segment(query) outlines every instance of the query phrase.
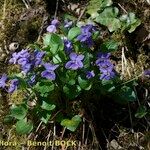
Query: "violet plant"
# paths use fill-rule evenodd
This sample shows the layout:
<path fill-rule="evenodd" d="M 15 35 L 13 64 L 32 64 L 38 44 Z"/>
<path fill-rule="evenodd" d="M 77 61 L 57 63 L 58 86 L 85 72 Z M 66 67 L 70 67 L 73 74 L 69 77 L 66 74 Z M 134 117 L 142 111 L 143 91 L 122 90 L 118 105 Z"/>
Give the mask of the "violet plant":
<path fill-rule="evenodd" d="M 133 90 L 129 87 L 123 86 L 121 87 L 122 93 L 120 91 L 120 86 L 117 91 L 118 82 L 120 84 L 119 76 L 116 72 L 110 58 L 111 54 L 109 49 L 109 52 L 103 52 L 99 45 L 97 49 L 95 49 L 94 44 L 99 35 L 99 31 L 97 27 L 92 24 L 88 24 L 80 27 L 74 26 L 71 21 L 65 22 L 65 26 L 61 28 L 59 20 L 54 19 L 51 23 L 47 28 L 47 32 L 43 36 L 43 44 L 39 47 L 35 45 L 36 49 L 25 49 L 18 52 L 13 53 L 11 58 L 8 62 L 12 65 L 16 65 L 20 66 L 20 73 L 18 74 L 14 73 L 13 75 L 9 76 L 3 74 L 0 79 L 0 87 L 6 90 L 7 92 L 12 93 L 18 90 L 18 89 L 26 91 L 26 97 L 22 98 L 24 99 L 22 104 L 16 106 L 12 105 L 10 109 L 11 111 L 8 117 L 12 117 L 16 119 L 16 131 L 20 134 L 26 134 L 30 132 L 34 129 L 34 123 L 31 118 L 30 113 L 34 114 L 39 120 L 46 124 L 48 124 L 51 119 L 57 120 L 57 116 L 53 117 L 53 114 L 57 113 L 60 109 L 66 110 L 65 104 L 67 106 L 70 100 L 75 99 L 80 96 L 82 96 L 82 92 L 88 93 L 89 90 L 94 90 L 96 88 L 106 94 L 118 95 L 119 92 L 124 94 L 128 94 L 130 97 L 129 101 L 134 101 L 136 98 Z M 81 116 L 77 115 L 73 116 L 71 112 L 68 116 L 64 116 L 63 112 L 61 112 L 63 117 L 59 120 L 60 124 L 70 130 L 75 131 L 81 121 Z M 29 106 L 29 102 L 31 102 L 35 99 L 36 103 L 33 107 Z M 66 104 L 62 103 L 60 99 L 63 95 Z M 64 27 L 66 32 L 60 32 L 63 31 Z M 70 121 L 68 118 L 73 117 Z M 120 95 L 124 98 L 127 98 Z M 54 99 L 54 95 L 56 96 Z"/>

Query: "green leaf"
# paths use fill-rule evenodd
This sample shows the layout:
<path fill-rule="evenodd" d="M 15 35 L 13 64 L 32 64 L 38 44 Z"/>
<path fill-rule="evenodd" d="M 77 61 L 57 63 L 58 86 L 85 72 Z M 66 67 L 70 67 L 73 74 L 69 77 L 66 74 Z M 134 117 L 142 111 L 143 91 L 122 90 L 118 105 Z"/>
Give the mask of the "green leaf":
<path fill-rule="evenodd" d="M 56 34 L 53 33 L 51 36 L 50 42 L 51 44 L 62 45 L 63 43 L 62 39 L 61 38 L 61 37 Z"/>
<path fill-rule="evenodd" d="M 15 118 L 20 120 L 21 119 L 25 118 L 25 117 L 27 114 L 27 109 L 24 107 L 20 105 L 21 106 L 12 106 L 11 109 L 11 116 Z"/>
<path fill-rule="evenodd" d="M 108 94 L 108 92 L 112 92 L 116 89 L 115 88 L 114 84 L 112 80 L 104 80 L 100 81 L 102 82 L 102 88 L 101 86 L 102 92 L 105 92 L 105 90 Z"/>
<path fill-rule="evenodd" d="M 80 94 L 81 90 L 80 86 L 76 85 L 72 86 L 73 85 L 65 85 L 63 88 L 63 92 L 65 93 L 68 98 L 73 99 L 75 98 Z"/>
<path fill-rule="evenodd" d="M 91 19 L 92 17 L 93 19 L 97 17 L 99 15 L 98 12 L 99 11 L 103 10 L 104 8 L 112 5 L 112 0 L 90 0 L 89 5 L 87 7 L 87 13 L 91 15 Z"/>
<path fill-rule="evenodd" d="M 101 51 L 104 52 L 111 52 L 117 50 L 119 45 L 118 42 L 117 42 L 113 40 L 109 40 L 105 42 L 101 45 Z"/>
<path fill-rule="evenodd" d="M 103 1 L 101 5 L 101 8 L 104 8 L 112 5 L 113 4 L 112 0 L 101 0 L 99 1 Z"/>
<path fill-rule="evenodd" d="M 78 27 L 74 27 L 70 29 L 68 33 L 68 39 L 71 40 L 72 40 L 78 36 L 81 32 L 80 28 Z"/>
<path fill-rule="evenodd" d="M 117 30 L 121 27 L 121 23 L 119 19 L 118 20 L 117 16 L 119 12 L 118 8 L 114 7 L 107 7 L 109 8 L 105 8 L 103 12 L 98 15 L 100 16 L 96 17 L 96 20 L 95 21 L 103 25 L 108 27 L 109 31 L 112 32 Z"/>
<path fill-rule="evenodd" d="M 52 33 L 53 34 L 46 34 L 43 39 L 43 42 L 45 46 L 51 48 L 49 49 L 52 54 L 56 54 L 59 50 L 63 50 L 64 46 L 63 42 L 60 36 L 56 34 Z"/>
<path fill-rule="evenodd" d="M 129 102 L 133 102 L 137 100 L 137 99 L 136 95 L 134 91 L 131 87 L 127 86 L 122 86 L 124 87 L 120 87 L 122 88 L 120 89 L 115 93 L 115 97 L 116 101 L 123 104 L 127 104 Z"/>
<path fill-rule="evenodd" d="M 59 55 L 57 53 L 53 58 L 54 65 L 55 64 L 57 64 L 62 62 L 62 61 Z"/>
<path fill-rule="evenodd" d="M 50 46 L 50 45 L 51 41 L 50 43 L 51 39 L 51 34 L 46 34 L 43 38 L 43 42 L 44 46 Z"/>
<path fill-rule="evenodd" d="M 93 56 L 92 54 L 87 52 L 85 55 L 84 62 L 84 68 L 89 68 L 91 65 L 91 63 Z"/>
<path fill-rule="evenodd" d="M 37 82 L 37 83 L 34 87 L 34 89 L 38 92 L 39 92 L 42 97 L 47 97 L 50 93 L 50 92 L 54 90 L 55 87 L 54 84 L 47 81 L 48 82 L 43 83 Z M 44 85 L 43 86 L 43 84 L 44 84 Z"/>
<path fill-rule="evenodd" d="M 67 119 L 65 119 L 61 121 L 61 125 L 65 127 L 69 130 L 73 132 L 76 130 L 80 123 L 82 121 L 80 116 L 78 115 L 74 116 L 71 120 Z"/>
<path fill-rule="evenodd" d="M 122 30 L 128 30 L 129 33 L 133 33 L 131 32 L 135 31 L 136 28 L 141 24 L 141 20 L 137 18 L 136 17 L 134 13 L 131 12 L 127 14 L 121 16 L 120 19 L 122 23 Z"/>
<path fill-rule="evenodd" d="M 24 120 L 19 120 L 16 124 L 16 132 L 21 135 L 26 134 L 28 134 L 32 131 L 33 127 L 33 123 L 31 122 L 27 122 L 27 119 L 22 119 Z"/>
<path fill-rule="evenodd" d="M 136 118 L 143 118 L 148 112 L 147 113 L 147 108 L 144 106 L 140 106 L 137 111 L 135 115 Z"/>
<path fill-rule="evenodd" d="M 44 101 L 42 101 L 42 103 L 41 108 L 49 111 L 54 110 L 56 107 L 56 105 L 48 103 Z"/>
<path fill-rule="evenodd" d="M 51 116 L 51 112 L 47 111 L 42 112 L 44 111 L 42 111 L 41 115 L 40 113 L 41 119 L 40 119 L 43 123 L 47 124 Z"/>
<path fill-rule="evenodd" d="M 12 123 L 13 121 L 13 117 L 11 115 L 7 115 L 7 117 L 6 115 L 3 122 L 6 124 Z"/>
<path fill-rule="evenodd" d="M 90 90 L 92 86 L 92 85 L 89 81 L 89 80 L 82 79 L 79 75 L 78 80 L 78 82 L 80 87 L 85 90 Z"/>
<path fill-rule="evenodd" d="M 50 50 L 52 54 L 58 54 L 56 53 L 60 50 L 63 50 L 64 46 L 63 48 L 64 45 L 62 40 L 61 37 L 56 34 L 52 34 L 51 36 L 50 43 L 51 49 Z"/>
<path fill-rule="evenodd" d="M 133 33 L 131 32 L 135 31 L 135 29 L 142 23 L 140 22 L 142 21 L 138 20 L 134 23 L 133 23 L 128 31 L 129 33 Z"/>

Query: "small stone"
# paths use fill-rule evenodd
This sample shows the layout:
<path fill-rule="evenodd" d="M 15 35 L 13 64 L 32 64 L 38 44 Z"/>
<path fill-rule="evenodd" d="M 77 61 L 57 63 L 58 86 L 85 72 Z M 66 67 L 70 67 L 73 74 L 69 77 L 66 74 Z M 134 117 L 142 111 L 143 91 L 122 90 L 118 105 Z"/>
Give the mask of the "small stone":
<path fill-rule="evenodd" d="M 10 52 L 11 51 L 15 51 L 19 48 L 19 44 L 16 42 L 14 42 L 10 44 L 9 47 Z"/>

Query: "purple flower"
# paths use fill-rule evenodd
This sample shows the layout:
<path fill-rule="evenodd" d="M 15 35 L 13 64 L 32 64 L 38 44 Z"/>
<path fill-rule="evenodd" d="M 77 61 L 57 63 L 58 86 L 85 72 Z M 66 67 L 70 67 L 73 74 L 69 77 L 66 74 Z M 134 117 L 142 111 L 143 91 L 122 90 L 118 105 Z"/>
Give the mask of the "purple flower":
<path fill-rule="evenodd" d="M 111 54 L 109 53 L 105 53 L 99 52 L 98 54 L 98 58 L 105 59 L 109 59 Z"/>
<path fill-rule="evenodd" d="M 18 64 L 20 65 L 23 72 L 23 73 L 27 74 L 29 71 L 35 67 L 36 67 L 42 64 L 42 60 L 45 54 L 45 52 L 36 50 L 34 52 L 30 53 L 29 53 L 27 49 L 23 50 L 25 49 L 21 50 L 21 51 L 17 53 L 15 52 L 12 56 L 12 57 L 9 62 L 11 63 Z"/>
<path fill-rule="evenodd" d="M 27 74 L 31 69 L 32 65 L 30 63 L 26 63 L 28 64 L 22 65 L 22 69 L 23 73 Z"/>
<path fill-rule="evenodd" d="M 9 63 L 14 64 L 16 64 L 18 60 L 18 58 L 21 56 L 19 54 L 15 52 L 15 53 L 12 54 L 12 57 L 9 61 Z"/>
<path fill-rule="evenodd" d="M 46 70 L 42 72 L 41 75 L 41 76 L 46 78 L 47 79 L 51 80 L 55 80 L 56 76 L 55 72 L 53 71 L 48 71 Z"/>
<path fill-rule="evenodd" d="M 51 21 L 51 25 L 58 26 L 59 25 L 59 21 L 56 19 L 55 19 Z"/>
<path fill-rule="evenodd" d="M 86 74 L 86 78 L 89 79 L 94 77 L 95 75 L 94 71 L 92 70 L 93 71 L 88 71 Z"/>
<path fill-rule="evenodd" d="M 17 64 L 17 63 L 21 65 L 24 64 L 22 65 L 26 64 L 30 56 L 29 52 L 27 51 L 29 50 L 23 50 L 25 49 L 21 50 L 20 52 L 16 53 L 16 52 L 12 54 L 12 57 L 9 61 L 9 63 Z"/>
<path fill-rule="evenodd" d="M 55 19 L 51 21 L 51 25 L 48 26 L 46 30 L 51 33 L 55 33 L 57 30 L 58 24 L 59 26 L 59 21 L 56 19 Z"/>
<path fill-rule="evenodd" d="M 42 64 L 42 58 L 44 57 L 45 53 L 46 52 L 40 51 L 35 51 L 34 54 L 34 61 L 33 59 L 34 66 L 36 66 L 37 68 L 37 66 Z"/>
<path fill-rule="evenodd" d="M 42 65 L 44 66 L 46 70 L 50 71 L 54 71 L 55 70 L 60 66 L 58 65 L 54 65 L 50 63 L 46 63 Z"/>
<path fill-rule="evenodd" d="M 144 72 L 145 77 L 146 76 L 150 76 L 150 69 L 146 70 Z"/>
<path fill-rule="evenodd" d="M 95 27 L 94 26 L 89 24 L 89 25 L 82 26 L 81 29 L 81 33 L 77 38 L 80 42 L 85 43 L 87 45 L 89 46 L 87 47 L 91 47 L 93 44 L 92 36 L 92 32 L 95 31 Z"/>
<path fill-rule="evenodd" d="M 49 25 L 46 30 L 51 33 L 55 33 L 57 30 L 55 25 Z"/>
<path fill-rule="evenodd" d="M 7 75 L 5 74 L 4 73 L 0 79 L 0 88 L 5 88 L 6 85 Z"/>
<path fill-rule="evenodd" d="M 29 86 L 30 85 L 33 85 L 35 82 L 36 75 L 32 75 L 28 81 Z"/>
<path fill-rule="evenodd" d="M 30 61 L 26 58 L 22 58 L 18 59 L 18 64 L 22 65 L 23 67 L 25 65 Z"/>
<path fill-rule="evenodd" d="M 16 89 L 17 90 L 19 82 L 18 79 L 13 79 L 12 81 L 11 79 L 11 83 L 10 86 L 8 90 L 9 93 L 13 93 Z"/>
<path fill-rule="evenodd" d="M 96 27 L 91 24 L 87 24 L 89 25 L 82 26 L 81 29 L 82 33 L 86 33 L 96 31 L 95 28 Z"/>
<path fill-rule="evenodd" d="M 110 53 L 99 53 L 98 55 L 98 59 L 96 61 L 96 65 L 98 66 L 101 73 L 100 79 L 103 80 L 101 79 L 109 80 L 115 76 L 114 67 L 110 60 Z"/>
<path fill-rule="evenodd" d="M 19 57 L 22 58 L 29 58 L 30 56 L 30 54 L 27 49 L 24 49 L 19 52 L 18 53 Z"/>
<path fill-rule="evenodd" d="M 109 63 L 110 62 L 109 57 L 110 57 L 110 53 L 100 53 L 102 52 L 98 53 L 98 59 L 96 61 L 96 65 L 100 67 L 102 64 Z"/>
<path fill-rule="evenodd" d="M 112 63 L 109 61 L 104 61 L 106 62 L 101 63 L 99 67 L 99 70 L 104 73 L 107 72 L 111 72 L 112 71 L 114 67 Z"/>
<path fill-rule="evenodd" d="M 71 53 L 73 49 L 73 47 L 72 42 L 66 39 L 64 41 L 64 48 L 67 54 Z"/>
<path fill-rule="evenodd" d="M 71 60 L 67 62 L 65 66 L 66 68 L 67 69 L 76 70 L 83 67 L 83 63 L 82 60 L 84 59 L 84 55 L 78 55 L 75 53 L 71 53 L 69 56 Z"/>
<path fill-rule="evenodd" d="M 103 80 L 109 80 L 115 77 L 115 74 L 112 70 L 111 72 L 103 73 L 101 74 L 100 79 L 101 80 L 105 79 Z"/>
<path fill-rule="evenodd" d="M 70 28 L 72 26 L 73 22 L 71 21 L 65 20 L 64 23 L 64 27 L 66 28 Z"/>
<path fill-rule="evenodd" d="M 91 37 L 92 34 L 89 32 L 85 33 L 83 33 L 78 36 L 77 39 L 82 42 L 84 42 L 92 40 Z"/>
<path fill-rule="evenodd" d="M 46 63 L 42 65 L 44 66 L 46 70 L 41 73 L 41 76 L 50 80 L 55 80 L 56 76 L 55 72 L 53 72 L 57 69 L 55 68 L 58 68 L 59 65 L 54 65 L 50 63 Z"/>

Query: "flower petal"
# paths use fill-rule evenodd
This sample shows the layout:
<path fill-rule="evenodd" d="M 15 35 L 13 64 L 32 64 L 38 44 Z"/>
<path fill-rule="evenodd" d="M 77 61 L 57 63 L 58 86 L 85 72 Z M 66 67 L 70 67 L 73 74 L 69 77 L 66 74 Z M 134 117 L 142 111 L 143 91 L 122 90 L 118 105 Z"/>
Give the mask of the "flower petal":
<path fill-rule="evenodd" d="M 41 76 L 51 80 L 55 80 L 56 76 L 57 75 L 53 72 L 55 71 L 50 71 L 50 72 L 46 70 L 42 72 L 41 75 Z"/>
<path fill-rule="evenodd" d="M 69 56 L 71 60 L 76 60 L 77 56 L 77 54 L 75 53 L 71 53 Z"/>

